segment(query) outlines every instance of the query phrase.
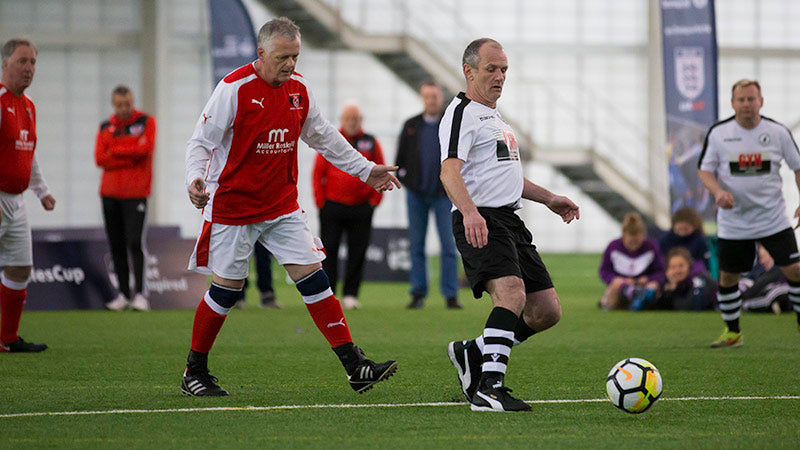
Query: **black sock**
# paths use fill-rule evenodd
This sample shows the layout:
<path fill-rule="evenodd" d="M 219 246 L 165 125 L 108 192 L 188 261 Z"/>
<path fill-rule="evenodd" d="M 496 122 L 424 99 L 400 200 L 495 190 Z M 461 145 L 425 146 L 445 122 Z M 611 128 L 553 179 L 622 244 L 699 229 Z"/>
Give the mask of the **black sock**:
<path fill-rule="evenodd" d="M 538 332 L 533 329 L 525 322 L 524 318 L 524 314 L 521 314 L 517 322 L 514 332 L 515 346 L 523 342 L 530 337 Z"/>
<path fill-rule="evenodd" d="M 334 348 L 333 350 L 339 358 L 343 366 L 348 374 L 351 374 L 357 367 L 362 358 L 360 352 L 357 351 L 353 343 L 347 343 Z"/>
<path fill-rule="evenodd" d="M 191 349 L 187 358 L 187 367 L 190 372 L 197 369 L 206 369 L 208 362 L 208 353 L 202 353 L 192 350 Z"/>

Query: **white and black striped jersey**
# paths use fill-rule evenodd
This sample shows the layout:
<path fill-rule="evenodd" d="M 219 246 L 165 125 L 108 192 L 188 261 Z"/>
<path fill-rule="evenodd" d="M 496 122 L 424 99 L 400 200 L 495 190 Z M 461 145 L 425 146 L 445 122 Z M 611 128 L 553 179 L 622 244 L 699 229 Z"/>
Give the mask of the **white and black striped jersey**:
<path fill-rule="evenodd" d="M 758 125 L 752 129 L 743 128 L 731 117 L 715 124 L 708 131 L 698 165 L 700 169 L 715 173 L 720 186 L 734 196 L 734 207 L 730 209 L 719 209 L 717 214 L 718 236 L 725 239 L 755 239 L 771 235 L 791 226 L 782 192 L 782 181 L 779 171 L 783 160 L 792 171 L 800 170 L 800 153 L 790 131 L 783 125 L 762 115 Z"/>
<path fill-rule="evenodd" d="M 476 207 L 497 207 L 509 205 L 519 206 L 523 188 L 523 172 L 517 142 L 512 129 L 503 119 L 497 109 L 472 101 L 462 92 L 457 95 L 447 107 L 440 124 L 439 133 L 442 161 L 449 158 L 457 158 L 466 162 L 460 171 L 468 192 Z"/>

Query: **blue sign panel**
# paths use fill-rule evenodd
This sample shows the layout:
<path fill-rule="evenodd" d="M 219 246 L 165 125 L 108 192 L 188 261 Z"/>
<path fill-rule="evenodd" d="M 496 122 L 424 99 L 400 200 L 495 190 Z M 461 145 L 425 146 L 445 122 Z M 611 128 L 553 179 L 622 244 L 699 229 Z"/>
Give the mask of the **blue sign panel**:
<path fill-rule="evenodd" d="M 246 9 L 240 0 L 209 0 L 209 9 L 211 24 L 211 52 L 215 85 L 229 73 L 238 68 L 253 61 L 256 57 L 257 44 L 252 22 Z"/>
<path fill-rule="evenodd" d="M 702 148 L 704 137 L 709 127 L 717 121 L 718 115 L 717 64 L 717 53 L 714 0 L 661 0 L 664 75 L 671 204 L 671 212 L 683 207 L 690 207 L 698 211 L 705 221 L 715 221 L 715 204 L 713 196 L 704 188 L 697 174 L 697 165 Z"/>

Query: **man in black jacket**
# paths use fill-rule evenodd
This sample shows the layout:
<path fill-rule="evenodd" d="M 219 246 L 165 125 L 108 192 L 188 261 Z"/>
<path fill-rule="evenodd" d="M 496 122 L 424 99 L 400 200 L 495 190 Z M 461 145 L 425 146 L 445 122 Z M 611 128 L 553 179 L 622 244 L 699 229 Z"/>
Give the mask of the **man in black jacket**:
<path fill-rule="evenodd" d="M 442 115 L 444 95 L 441 86 L 434 81 L 422 82 L 419 92 L 424 105 L 424 112 L 406 121 L 400 134 L 397 154 L 398 178 L 406 188 L 411 258 L 410 293 L 412 297 L 408 309 L 421 309 L 428 292 L 427 267 L 425 253 L 425 245 L 430 209 L 434 211 L 441 249 L 441 264 L 440 291 L 446 302 L 447 308 L 456 309 L 462 308 L 457 297 L 458 284 L 457 279 L 457 254 L 451 227 L 451 203 L 447 196 L 439 178 L 440 170 L 440 149 L 438 135 L 439 124 Z"/>

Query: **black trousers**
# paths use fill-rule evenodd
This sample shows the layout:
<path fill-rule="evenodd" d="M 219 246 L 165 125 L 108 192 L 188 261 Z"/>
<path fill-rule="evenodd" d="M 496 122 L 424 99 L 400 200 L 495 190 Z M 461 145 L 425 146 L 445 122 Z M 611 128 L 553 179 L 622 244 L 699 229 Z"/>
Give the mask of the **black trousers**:
<path fill-rule="evenodd" d="M 127 199 L 118 199 L 107 197 L 102 197 L 102 202 L 106 232 L 108 239 L 115 271 L 119 284 L 119 291 L 130 300 L 135 293 L 142 293 L 144 288 L 144 268 L 143 231 L 147 206 L 147 198 Z M 134 279 L 134 292 L 130 291 L 129 266 L 129 256 L 132 264 Z"/>
<path fill-rule="evenodd" d="M 370 241 L 371 223 L 374 209 L 368 202 L 352 206 L 330 201 L 326 201 L 319 213 L 320 221 L 320 237 L 326 250 L 327 258 L 321 263 L 330 281 L 332 290 L 335 294 L 338 277 L 338 254 L 343 235 L 346 235 L 348 251 L 343 291 L 344 296 L 350 295 L 357 297 L 362 277 L 366 252 Z"/>

